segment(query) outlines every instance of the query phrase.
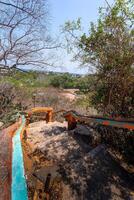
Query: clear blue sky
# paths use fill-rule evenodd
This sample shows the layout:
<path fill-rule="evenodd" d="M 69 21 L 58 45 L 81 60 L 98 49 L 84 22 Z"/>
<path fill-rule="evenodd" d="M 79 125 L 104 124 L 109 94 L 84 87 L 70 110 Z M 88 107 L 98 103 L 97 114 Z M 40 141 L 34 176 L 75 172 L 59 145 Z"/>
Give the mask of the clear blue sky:
<path fill-rule="evenodd" d="M 51 31 L 53 34 L 54 35 L 58 35 L 60 26 L 63 25 L 64 25 L 65 21 L 71 20 L 75 20 L 80 17 L 82 19 L 82 23 L 85 31 L 88 30 L 89 25 L 91 21 L 95 22 L 97 20 L 98 16 L 98 11 L 99 7 L 106 6 L 106 4 L 105 0 L 49 0 L 50 13 L 51 19 Z M 64 51 L 63 62 L 65 66 L 65 68 L 64 69 L 60 69 L 60 71 L 67 71 L 72 72 L 83 73 L 87 71 L 85 70 L 80 70 L 76 67 L 78 67 L 78 63 L 74 63 L 70 62 L 71 56 L 67 55 Z M 108 0 L 109 4 L 111 5 L 114 1 L 115 0 Z"/>

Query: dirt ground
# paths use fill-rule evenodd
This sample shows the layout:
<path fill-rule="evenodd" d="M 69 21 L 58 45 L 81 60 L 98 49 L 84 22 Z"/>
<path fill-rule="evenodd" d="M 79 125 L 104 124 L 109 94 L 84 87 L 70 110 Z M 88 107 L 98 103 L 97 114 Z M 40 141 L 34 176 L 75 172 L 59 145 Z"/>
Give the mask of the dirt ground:
<path fill-rule="evenodd" d="M 96 147 L 91 144 L 90 137 L 78 134 L 78 126 L 76 131 L 67 131 L 67 124 L 63 123 L 55 122 L 47 124 L 43 121 L 30 124 L 25 133 L 23 139 L 23 144 L 24 158 L 27 182 L 28 186 L 29 200 L 47 199 L 54 200 L 124 200 L 134 200 L 134 178 L 133 174 L 124 169 L 115 159 L 108 151 L 105 146 L 100 144 Z M 90 133 L 90 128 L 88 130 Z"/>
<path fill-rule="evenodd" d="M 65 89 L 59 94 L 62 96 L 66 98 L 70 101 L 72 101 L 76 100 L 77 96 L 76 97 L 76 92 L 80 91 L 78 90 L 80 89 Z"/>

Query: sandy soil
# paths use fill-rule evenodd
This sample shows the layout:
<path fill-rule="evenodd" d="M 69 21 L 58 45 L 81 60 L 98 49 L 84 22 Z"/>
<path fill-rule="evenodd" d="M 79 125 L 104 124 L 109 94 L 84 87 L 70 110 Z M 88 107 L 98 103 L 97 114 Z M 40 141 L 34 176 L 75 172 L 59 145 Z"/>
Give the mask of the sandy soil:
<path fill-rule="evenodd" d="M 74 101 L 76 99 L 76 95 L 75 94 L 67 93 L 62 92 L 61 94 L 60 92 L 61 96 L 63 96 L 71 101 Z"/>
<path fill-rule="evenodd" d="M 59 93 L 62 94 L 60 95 L 66 98 L 71 101 L 77 100 L 76 99 L 77 97 L 76 92 L 80 91 L 78 90 L 80 89 L 64 89 L 63 92 Z"/>

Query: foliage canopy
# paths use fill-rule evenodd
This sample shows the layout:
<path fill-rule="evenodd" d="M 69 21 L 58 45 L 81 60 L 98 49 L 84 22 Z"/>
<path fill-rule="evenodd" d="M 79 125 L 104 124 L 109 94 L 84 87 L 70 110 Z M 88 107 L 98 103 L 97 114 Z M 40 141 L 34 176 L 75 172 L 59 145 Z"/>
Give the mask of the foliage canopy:
<path fill-rule="evenodd" d="M 134 2 L 130 0 L 116 0 L 114 5 L 112 7 L 100 8 L 99 13 L 99 18 L 96 24 L 91 22 L 88 33 L 82 33 L 80 36 L 77 31 L 81 29 L 80 20 L 76 22 L 68 22 L 65 24 L 64 31 L 70 38 L 68 41 L 72 41 L 76 49 L 74 59 L 80 61 L 81 65 L 85 65 L 89 66 L 89 68 L 93 67 L 96 73 L 97 80 L 94 89 L 94 94 L 92 97 L 92 101 L 95 106 L 101 111 L 107 114 L 114 112 L 120 115 L 127 116 L 133 115 L 134 100 L 134 34 L 133 24 L 134 20 L 134 16 L 133 12 L 134 8 Z"/>

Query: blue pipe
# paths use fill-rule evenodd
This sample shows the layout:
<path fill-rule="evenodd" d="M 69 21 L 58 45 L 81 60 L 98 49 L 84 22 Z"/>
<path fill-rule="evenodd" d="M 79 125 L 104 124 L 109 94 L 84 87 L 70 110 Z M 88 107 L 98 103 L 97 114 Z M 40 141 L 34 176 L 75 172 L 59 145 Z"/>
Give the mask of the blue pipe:
<path fill-rule="evenodd" d="M 12 178 L 11 195 L 11 199 L 14 200 L 28 200 L 28 197 L 27 186 L 24 171 L 23 153 L 21 143 L 20 135 L 22 130 L 25 126 L 26 120 L 24 116 L 22 116 L 22 123 L 20 127 L 16 132 L 15 136 L 14 136 L 12 141 L 13 145 L 12 160 Z"/>

